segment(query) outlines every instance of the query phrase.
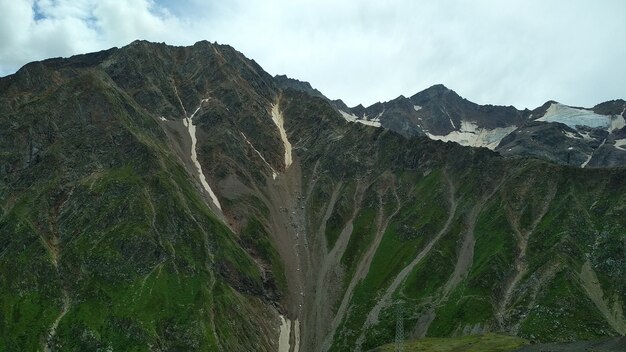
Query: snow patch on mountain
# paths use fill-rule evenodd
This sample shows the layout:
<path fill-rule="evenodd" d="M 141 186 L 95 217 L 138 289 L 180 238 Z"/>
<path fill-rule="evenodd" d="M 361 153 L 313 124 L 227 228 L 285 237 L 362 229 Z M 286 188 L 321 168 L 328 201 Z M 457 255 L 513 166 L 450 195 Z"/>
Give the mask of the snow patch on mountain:
<path fill-rule="evenodd" d="M 611 120 L 611 126 L 610 131 L 618 130 L 624 128 L 626 125 L 626 121 L 622 115 L 615 115 Z"/>
<path fill-rule="evenodd" d="M 293 352 L 299 352 L 300 348 L 300 324 L 298 319 L 296 319 L 294 323 L 294 348 Z"/>
<path fill-rule="evenodd" d="M 422 107 L 418 105 L 414 105 L 413 107 L 415 111 L 419 111 L 423 108 Z"/>
<path fill-rule="evenodd" d="M 585 168 L 590 161 L 593 156 L 593 153 L 588 155 L 586 160 L 581 164 L 581 168 Z"/>
<path fill-rule="evenodd" d="M 619 139 L 614 141 L 614 147 L 620 150 L 622 150 L 626 151 L 626 139 Z"/>
<path fill-rule="evenodd" d="M 349 122 L 356 122 L 357 118 L 358 120 L 357 116 L 351 113 L 346 112 L 342 110 L 339 110 L 340 113 L 345 120 Z"/>
<path fill-rule="evenodd" d="M 285 170 L 292 164 L 292 146 L 288 139 L 284 126 L 284 118 L 281 111 L 279 109 L 279 104 L 277 103 L 272 105 L 271 115 L 273 121 L 279 129 L 280 136 L 284 146 L 285 152 Z"/>
<path fill-rule="evenodd" d="M 382 126 L 379 120 L 379 118 L 384 112 L 379 114 L 377 118 L 370 120 L 366 120 L 368 119 L 358 117 L 354 114 L 348 113 L 342 110 L 339 110 L 340 113 L 345 120 L 349 122 L 357 122 L 366 125 L 376 127 L 380 127 Z"/>
<path fill-rule="evenodd" d="M 254 146 L 248 139 L 246 135 L 242 132 L 241 133 L 241 134 L 247 143 L 257 154 L 262 160 L 271 170 L 273 179 L 276 179 L 277 175 L 278 175 L 274 168 L 269 164 L 263 156 Z"/>
<path fill-rule="evenodd" d="M 442 107 L 441 111 L 446 114 L 449 119 L 449 120 L 451 124 L 452 128 L 456 130 L 457 128 L 454 123 L 451 116 L 448 112 L 446 108 L 442 106 Z"/>
<path fill-rule="evenodd" d="M 552 103 L 544 115 L 536 120 L 537 121 L 562 123 L 572 128 L 576 128 L 579 126 L 584 126 L 592 128 L 600 128 L 609 131 L 609 132 L 626 126 L 626 122 L 623 116 L 619 115 L 610 116 L 597 114 L 590 110 L 574 108 L 558 103 Z"/>
<path fill-rule="evenodd" d="M 287 319 L 282 315 L 280 315 L 281 324 L 280 328 L 279 339 L 278 352 L 290 352 L 290 345 L 289 341 L 291 328 L 291 320 Z"/>
<path fill-rule="evenodd" d="M 190 157 L 197 170 L 199 178 L 204 189 L 206 190 L 215 206 L 219 209 L 222 210 L 220 202 L 208 183 L 202 169 L 202 167 L 198 159 L 196 149 L 197 141 L 196 130 L 196 126 L 194 125 L 192 120 L 195 115 L 200 109 L 202 103 L 208 101 L 208 99 L 203 99 L 198 107 L 191 116 L 183 118 L 183 123 L 186 128 L 187 127 L 191 140 L 191 153 Z"/>
<path fill-rule="evenodd" d="M 503 138 L 515 130 L 518 126 L 511 126 L 502 128 L 488 129 L 478 127 L 474 122 L 468 121 L 461 121 L 461 125 L 460 130 L 452 132 L 446 135 L 435 135 L 430 133 L 426 133 L 429 138 L 446 142 L 451 141 L 464 146 L 479 147 L 485 147 L 492 150 L 495 149 Z"/>
<path fill-rule="evenodd" d="M 582 139 L 582 137 L 581 137 L 576 134 L 572 133 L 568 131 L 563 131 L 563 132 L 567 137 L 575 139 Z"/>
<path fill-rule="evenodd" d="M 581 168 L 585 168 L 589 163 L 593 157 L 595 152 L 603 147 L 607 140 L 606 138 L 605 138 L 602 143 L 598 146 L 598 148 L 593 151 L 588 157 L 581 165 Z"/>

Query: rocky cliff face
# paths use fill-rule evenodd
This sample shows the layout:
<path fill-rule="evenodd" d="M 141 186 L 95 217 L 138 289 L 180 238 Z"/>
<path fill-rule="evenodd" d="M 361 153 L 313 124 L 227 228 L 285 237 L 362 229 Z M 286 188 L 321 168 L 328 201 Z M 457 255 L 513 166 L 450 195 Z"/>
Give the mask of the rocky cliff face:
<path fill-rule="evenodd" d="M 0 325 L 0 350 L 129 350 L 318 351 L 365 350 L 393 341 L 397 320 L 402 319 L 406 337 L 465 335 L 478 332 L 502 332 L 540 341 L 568 341 L 624 334 L 624 212 L 626 201 L 626 171 L 621 168 L 588 170 L 530 158 L 506 158 L 485 148 L 470 148 L 423 137 L 478 134 L 510 127 L 536 129 L 544 149 L 559 138 L 539 132 L 545 124 L 575 135 L 608 138 L 587 164 L 594 167 L 600 149 L 621 138 L 622 129 L 616 124 L 620 102 L 602 104 L 593 109 L 596 116 L 610 116 L 611 127 L 568 127 L 547 105 L 541 114 L 501 107 L 477 106 L 442 86 L 372 107 L 348 109 L 341 101 L 331 102 L 305 83 L 271 76 L 231 47 L 203 42 L 187 48 L 136 41 L 121 49 L 28 64 L 15 74 L 0 79 Z M 535 150 L 509 131 L 497 148 Z M 493 133 L 479 141 L 495 142 Z M 587 143 L 575 146 L 586 153 Z"/>
<path fill-rule="evenodd" d="M 457 143 L 465 146 L 489 148 L 509 157 L 529 157 L 542 159 L 563 165 L 577 166 L 582 168 L 595 167 L 617 167 L 626 165 L 626 119 L 626 102 L 622 100 L 611 101 L 599 104 L 591 109 L 571 107 L 551 101 L 536 109 L 520 111 L 511 106 L 478 105 L 469 101 L 442 85 L 435 85 L 408 98 L 402 96 L 387 102 L 374 104 L 366 108 L 360 105 L 349 109 L 342 101 L 330 102 L 346 120 L 389 129 L 407 137 L 418 136 L 427 136 L 431 139 Z M 299 89 L 313 94 L 310 85 L 308 91 L 301 87 Z M 278 82 L 285 87 L 284 79 Z"/>

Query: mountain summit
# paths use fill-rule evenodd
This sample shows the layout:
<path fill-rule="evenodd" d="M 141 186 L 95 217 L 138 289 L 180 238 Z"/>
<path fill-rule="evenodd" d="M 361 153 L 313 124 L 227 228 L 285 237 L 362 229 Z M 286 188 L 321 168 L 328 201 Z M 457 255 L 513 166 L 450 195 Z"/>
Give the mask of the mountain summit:
<path fill-rule="evenodd" d="M 29 63 L 0 82 L 0 350 L 87 351 L 96 350 L 221 351 L 337 351 L 368 350 L 394 341 L 396 336 L 445 338 L 486 333 L 516 335 L 516 343 L 589 340 L 624 335 L 625 252 L 626 172 L 622 162 L 624 101 L 607 102 L 590 109 L 572 108 L 552 102 L 532 111 L 473 104 L 443 86 L 434 86 L 411 97 L 351 109 L 340 101 L 330 101 L 308 84 L 282 76 L 274 77 L 230 46 L 203 41 L 187 48 L 137 41 L 128 46 L 68 58 Z"/>

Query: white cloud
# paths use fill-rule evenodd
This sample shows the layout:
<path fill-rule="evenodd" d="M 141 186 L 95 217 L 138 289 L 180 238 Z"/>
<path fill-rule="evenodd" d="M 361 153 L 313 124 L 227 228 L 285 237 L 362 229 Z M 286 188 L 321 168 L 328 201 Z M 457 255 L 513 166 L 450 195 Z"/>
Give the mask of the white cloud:
<path fill-rule="evenodd" d="M 149 0 L 0 0 L 1 17 L 0 26 L 0 75 L 13 72 L 22 65 L 30 61 L 59 56 L 69 56 L 75 54 L 105 49 L 114 46 L 121 46 L 139 38 L 157 41 L 170 41 L 185 35 L 183 29 L 185 25 L 183 21 L 171 15 L 168 11 Z"/>
<path fill-rule="evenodd" d="M 592 2 L 580 0 L 522 1 L 475 0 L 471 2 L 454 0 L 426 1 L 402 0 L 375 1 L 299 0 L 161 1 L 141 0 L 0 0 L 0 74 L 12 72 L 28 61 L 120 46 L 139 38 L 179 45 L 188 45 L 202 39 L 230 44 L 258 62 L 271 74 L 283 73 L 310 82 L 331 98 L 342 98 L 352 105 L 392 99 L 401 94 L 410 95 L 433 84 L 443 83 L 472 101 L 534 108 L 550 98 L 568 104 L 589 106 L 612 98 L 626 98 L 626 68 L 623 64 L 626 47 L 619 42 L 626 34 L 626 2 L 619 0 Z M 46 18 L 35 22 L 34 5 Z"/>

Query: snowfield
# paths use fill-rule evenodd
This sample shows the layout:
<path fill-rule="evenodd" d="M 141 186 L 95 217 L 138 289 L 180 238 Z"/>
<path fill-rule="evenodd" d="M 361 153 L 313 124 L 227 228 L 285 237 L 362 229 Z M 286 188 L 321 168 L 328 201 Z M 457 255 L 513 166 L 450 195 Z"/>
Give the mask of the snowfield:
<path fill-rule="evenodd" d="M 480 128 L 474 123 L 470 121 L 461 121 L 461 127 L 459 131 L 454 131 L 446 135 L 435 135 L 430 133 L 426 133 L 429 138 L 446 142 L 451 141 L 464 146 L 481 147 L 485 147 L 492 150 L 496 148 L 502 139 L 516 129 L 517 129 L 517 126 L 512 126 L 501 128 L 490 129 Z"/>
<path fill-rule="evenodd" d="M 204 174 L 202 170 L 202 167 L 198 159 L 196 149 L 197 141 L 196 130 L 196 126 L 194 125 L 192 120 L 195 115 L 200 109 L 203 102 L 208 101 L 208 99 L 203 99 L 198 107 L 191 116 L 183 118 L 183 123 L 186 128 L 187 127 L 191 140 L 191 153 L 190 157 L 196 168 L 198 173 L 198 176 L 204 189 L 206 190 L 215 206 L 219 209 L 222 210 L 220 202 L 208 183 Z"/>
<path fill-rule="evenodd" d="M 285 152 L 285 170 L 292 164 L 292 146 L 288 139 L 284 126 L 284 119 L 282 114 L 279 109 L 278 103 L 272 105 L 271 115 L 273 121 L 279 129 L 280 136 L 284 146 Z"/>
<path fill-rule="evenodd" d="M 623 128 L 626 124 L 623 116 L 619 115 L 610 116 L 597 114 L 590 110 L 573 108 L 559 103 L 553 103 L 542 117 L 536 119 L 536 121 L 551 122 L 557 122 L 562 123 L 572 128 L 577 128 L 577 126 L 584 126 L 592 128 L 600 128 L 610 132 L 617 129 Z"/>
<path fill-rule="evenodd" d="M 619 140 L 615 140 L 614 145 L 615 148 L 626 151 L 626 139 L 617 139 Z"/>
<path fill-rule="evenodd" d="M 290 345 L 289 340 L 291 329 L 291 322 L 289 319 L 285 319 L 283 315 L 280 315 L 281 322 L 279 338 L 278 352 L 290 352 Z"/>
<path fill-rule="evenodd" d="M 339 110 L 340 113 L 346 121 L 351 122 L 357 122 L 366 125 L 376 127 L 381 127 L 381 124 L 379 120 L 380 116 L 385 112 L 380 113 L 378 117 L 374 119 L 370 120 L 365 119 L 357 117 L 356 115 L 345 112 L 346 111 Z"/>

